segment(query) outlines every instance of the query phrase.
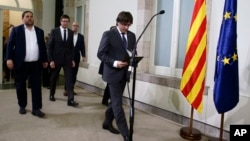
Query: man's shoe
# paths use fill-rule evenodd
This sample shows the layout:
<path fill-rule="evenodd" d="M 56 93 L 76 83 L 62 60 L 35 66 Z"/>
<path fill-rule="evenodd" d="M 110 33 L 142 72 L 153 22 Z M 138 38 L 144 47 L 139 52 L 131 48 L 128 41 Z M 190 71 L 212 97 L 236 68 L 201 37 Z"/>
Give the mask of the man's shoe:
<path fill-rule="evenodd" d="M 57 100 L 53 97 L 55 96 L 50 95 L 49 100 L 51 101 L 55 101 Z"/>
<path fill-rule="evenodd" d="M 107 125 L 103 124 L 103 129 L 108 130 L 112 133 L 115 134 L 119 134 L 120 132 L 111 125 L 113 124 Z"/>
<path fill-rule="evenodd" d="M 26 109 L 24 108 L 20 108 L 19 111 L 20 114 L 26 114 Z"/>
<path fill-rule="evenodd" d="M 74 90 L 73 93 L 74 95 L 78 95 L 77 94 Z"/>
<path fill-rule="evenodd" d="M 39 110 L 33 110 L 32 113 L 34 116 L 37 116 L 41 118 L 45 116 L 45 113 L 44 113 Z"/>
<path fill-rule="evenodd" d="M 68 102 L 68 106 L 70 106 L 75 107 L 79 105 L 78 103 L 72 100 L 69 100 Z"/>

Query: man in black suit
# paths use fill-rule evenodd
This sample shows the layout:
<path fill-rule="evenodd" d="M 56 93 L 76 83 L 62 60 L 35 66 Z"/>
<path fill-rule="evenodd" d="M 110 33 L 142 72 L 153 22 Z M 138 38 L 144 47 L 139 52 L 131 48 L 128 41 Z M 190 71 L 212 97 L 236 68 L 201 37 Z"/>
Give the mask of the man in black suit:
<path fill-rule="evenodd" d="M 72 24 L 72 28 L 71 28 L 74 33 L 74 55 L 75 67 L 72 67 L 72 76 L 73 80 L 72 78 L 73 92 L 75 96 L 76 94 L 74 90 L 74 87 L 76 80 L 77 75 L 80 61 L 80 60 L 82 56 L 82 60 L 84 63 L 85 59 L 85 49 L 84 36 L 82 34 L 78 33 L 78 30 L 79 26 L 78 22 L 73 22 Z M 64 96 L 67 96 L 66 86 L 65 84 L 65 89 Z"/>
<path fill-rule="evenodd" d="M 6 53 L 7 66 L 10 70 L 14 69 L 15 75 L 15 83 L 17 95 L 18 103 L 20 107 L 19 114 L 26 114 L 27 96 L 26 81 L 29 76 L 31 84 L 32 102 L 32 115 L 40 117 L 44 117 L 44 113 L 39 110 L 42 108 L 41 84 L 41 75 L 42 67 L 48 67 L 46 48 L 44 38 L 44 31 L 34 25 L 33 13 L 30 11 L 24 11 L 22 14 L 22 18 L 23 24 L 17 26 L 12 29 L 8 42 Z"/>
<path fill-rule="evenodd" d="M 45 87 L 49 89 L 50 89 L 50 67 L 46 67 L 48 68 L 44 68 L 42 71 L 42 83 L 43 87 Z M 45 42 L 47 45 L 49 37 L 51 35 L 47 34 L 45 37 Z"/>
<path fill-rule="evenodd" d="M 97 55 L 100 60 L 104 63 L 103 68 L 103 74 L 102 76 L 104 81 L 106 81 L 109 87 L 110 93 L 111 102 L 106 111 L 105 115 L 105 119 L 103 123 L 103 129 L 108 130 L 113 133 L 118 134 L 120 133 L 112 126 L 112 121 L 115 119 L 117 125 L 125 141 L 129 141 L 129 134 L 128 127 L 122 105 L 122 98 L 127 79 L 128 67 L 129 62 L 127 61 L 130 55 L 129 55 L 134 48 L 136 43 L 136 38 L 135 34 L 128 30 L 130 25 L 133 23 L 133 18 L 130 12 L 123 11 L 118 14 L 116 21 L 118 27 L 104 32 L 101 40 Z"/>
<path fill-rule="evenodd" d="M 68 103 L 67 101 L 68 106 L 72 106 L 75 107 L 79 105 L 74 100 L 73 90 L 72 79 L 72 67 L 75 67 L 74 56 L 73 32 L 73 31 L 67 28 L 69 24 L 70 20 L 69 16 L 67 15 L 62 15 L 60 19 L 61 26 L 51 30 L 49 40 L 47 44 L 48 52 L 49 64 L 51 69 L 50 86 L 50 98 L 49 96 L 50 101 L 54 101 L 56 100 L 54 96 L 55 94 L 56 86 L 56 82 L 58 78 L 61 67 L 63 68 L 65 81 L 68 94 Z"/>
<path fill-rule="evenodd" d="M 110 105 L 109 104 L 110 94 L 108 84 L 106 84 L 106 88 L 105 86 L 103 97 L 102 100 L 102 104 L 106 106 Z M 102 61 L 100 64 L 98 73 L 101 75 L 103 74 L 103 67 L 104 63 Z M 111 30 L 117 27 L 115 26 L 111 26 L 110 29 Z"/>

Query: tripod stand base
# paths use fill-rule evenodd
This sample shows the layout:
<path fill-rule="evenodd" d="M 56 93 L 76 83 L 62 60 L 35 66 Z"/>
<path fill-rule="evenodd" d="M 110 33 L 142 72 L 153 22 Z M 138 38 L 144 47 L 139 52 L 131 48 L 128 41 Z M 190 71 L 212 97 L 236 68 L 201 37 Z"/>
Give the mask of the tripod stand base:
<path fill-rule="evenodd" d="M 201 132 L 198 130 L 194 128 L 192 128 L 192 132 L 190 132 L 190 128 L 188 127 L 184 127 L 180 129 L 180 136 L 185 139 L 190 140 L 200 140 L 201 138 Z"/>

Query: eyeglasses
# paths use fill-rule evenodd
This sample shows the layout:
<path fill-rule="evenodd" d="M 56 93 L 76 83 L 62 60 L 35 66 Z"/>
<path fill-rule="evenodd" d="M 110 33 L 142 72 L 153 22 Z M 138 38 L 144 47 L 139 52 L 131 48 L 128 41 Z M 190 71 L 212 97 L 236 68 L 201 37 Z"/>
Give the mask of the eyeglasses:
<path fill-rule="evenodd" d="M 123 26 L 128 26 L 128 27 L 132 24 L 130 23 L 119 23 Z"/>
<path fill-rule="evenodd" d="M 61 22 L 69 22 L 69 20 L 61 20 Z"/>

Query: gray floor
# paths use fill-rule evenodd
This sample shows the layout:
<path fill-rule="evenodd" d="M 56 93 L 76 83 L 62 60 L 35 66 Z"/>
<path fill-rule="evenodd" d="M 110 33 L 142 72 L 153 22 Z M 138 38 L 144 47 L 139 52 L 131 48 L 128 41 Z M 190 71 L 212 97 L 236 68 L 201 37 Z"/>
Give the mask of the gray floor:
<path fill-rule="evenodd" d="M 10 89 L 0 90 L 0 141 L 123 141 L 121 135 L 115 135 L 101 128 L 102 123 L 104 118 L 105 106 L 100 104 L 102 97 L 98 95 L 77 87 L 75 91 L 79 94 L 74 98 L 80 104 L 78 108 L 69 107 L 66 103 L 66 98 L 63 94 L 63 87 L 59 85 L 55 96 L 57 100 L 54 102 L 49 101 L 49 90 L 43 87 L 43 107 L 42 111 L 46 113 L 46 117 L 43 119 L 36 117 L 31 114 L 31 96 L 29 90 L 28 99 L 28 106 L 26 107 L 28 111 L 26 115 L 20 115 L 18 112 L 19 108 L 17 104 L 15 89 Z M 179 131 L 182 126 L 157 116 L 136 110 L 135 115 L 134 129 L 133 140 L 136 141 L 187 141 L 179 136 Z M 123 106 L 129 123 L 129 107 L 125 105 Z M 202 141 L 208 140 L 206 137 L 202 137 Z M 115 122 L 113 125 L 116 126 Z"/>

